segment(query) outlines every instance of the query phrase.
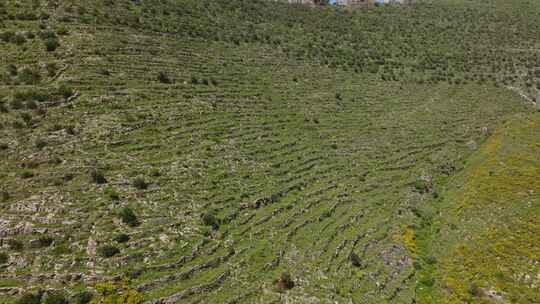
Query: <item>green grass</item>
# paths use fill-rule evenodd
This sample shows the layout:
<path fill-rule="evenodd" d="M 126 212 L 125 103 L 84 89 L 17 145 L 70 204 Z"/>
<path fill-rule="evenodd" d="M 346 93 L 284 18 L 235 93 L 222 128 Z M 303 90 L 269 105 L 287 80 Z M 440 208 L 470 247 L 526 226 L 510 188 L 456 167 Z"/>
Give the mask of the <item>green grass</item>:
<path fill-rule="evenodd" d="M 491 137 L 475 155 L 468 160 L 464 171 L 451 180 L 443 194 L 444 199 L 439 202 L 439 211 L 442 216 L 435 216 L 429 233 L 437 232 L 437 237 L 430 240 L 431 247 L 425 251 L 435 255 L 440 263 L 435 268 L 427 269 L 431 278 L 438 280 L 434 287 L 426 296 L 432 295 L 432 301 L 425 297 L 426 303 L 431 303 L 435 298 L 445 303 L 458 303 L 462 301 L 474 301 L 489 303 L 489 293 L 496 293 L 501 300 L 517 303 L 533 303 L 539 301 L 539 294 L 535 287 L 537 279 L 533 276 L 539 270 L 533 261 L 538 258 L 539 251 L 537 238 L 539 225 L 537 218 L 538 212 L 537 204 L 540 185 L 538 181 L 538 148 L 538 139 L 539 116 L 534 114 L 510 117 Z M 472 286 L 477 286 L 478 292 L 472 292 Z"/>
<path fill-rule="evenodd" d="M 536 1 L 444 1 L 409 7 L 385 7 L 355 11 L 331 8 L 310 8 L 259 1 L 143 1 L 139 6 L 130 1 L 71 1 L 61 3 L 5 1 L 0 7 L 0 31 L 31 32 L 36 36 L 22 44 L 0 43 L 0 52 L 6 63 L 6 75 L 0 77 L 0 96 L 8 111 L 0 113 L 0 138 L 7 148 L 0 151 L 0 190 L 10 194 L 0 204 L 1 241 L 20 240 L 25 248 L 8 252 L 17 262 L 0 271 L 3 279 L 25 289 L 47 288 L 80 291 L 117 278 L 130 277 L 130 288 L 139 290 L 145 300 L 180 298 L 190 303 L 277 302 L 286 298 L 303 304 L 316 298 L 322 302 L 408 303 L 433 298 L 463 301 L 470 286 L 453 284 L 480 273 L 483 268 L 463 275 L 458 259 L 475 248 L 457 249 L 457 232 L 449 229 L 445 220 L 482 241 L 477 242 L 488 249 L 490 237 L 505 242 L 501 234 L 487 235 L 481 223 L 469 224 L 477 213 L 491 219 L 476 201 L 491 202 L 488 196 L 459 197 L 454 186 L 478 164 L 493 140 L 513 140 L 512 133 L 498 136 L 505 119 L 531 110 L 507 85 L 531 95 L 535 67 L 539 66 Z M 39 72 L 39 82 L 32 85 L 21 83 L 7 64 Z M 113 244 L 121 253 L 102 259 L 91 248 L 94 242 L 99 249 Z M 291 290 L 278 290 L 275 282 L 286 271 L 296 284 Z M 535 299 L 534 290 L 510 283 L 508 293 Z M 30 244 L 46 234 L 55 240 L 50 247 L 31 249 Z M 46 51 L 44 39 L 58 36 L 59 49 Z M 126 208 L 133 211 L 137 221 L 123 221 L 118 215 Z M 120 245 L 113 239 L 124 232 L 130 240 Z M 532 161 L 516 164 L 516 168 L 538 168 Z M 350 254 L 355 252 L 362 265 L 351 265 Z M 97 183 L 91 172 L 100 172 L 105 179 Z M 474 282 L 484 289 L 488 281 L 484 277 Z M 443 293 L 447 285 L 457 290 L 453 295 Z M 52 276 L 46 281 L 35 280 L 39 275 Z M 508 194 L 522 183 L 509 184 Z M 508 212 L 526 212 L 512 205 Z M 212 214 L 212 221 L 203 221 L 203 214 Z M 35 10 L 36 18 L 20 14 Z M 488 194 L 494 190 L 486 186 L 480 192 Z M 167 75 L 169 81 L 159 80 L 160 73 Z M 467 191 L 475 190 L 479 183 L 469 185 Z M 517 268 L 526 265 L 509 259 Z M 534 148 L 534 139 L 525 139 Z"/>

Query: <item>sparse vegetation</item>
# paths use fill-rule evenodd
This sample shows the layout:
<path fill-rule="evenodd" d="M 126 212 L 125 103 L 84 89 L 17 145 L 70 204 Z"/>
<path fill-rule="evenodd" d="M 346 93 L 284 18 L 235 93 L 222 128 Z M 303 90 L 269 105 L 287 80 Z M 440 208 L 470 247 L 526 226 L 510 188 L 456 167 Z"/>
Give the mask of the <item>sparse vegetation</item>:
<path fill-rule="evenodd" d="M 366 9 L 289 5 L 274 1 L 213 0 L 113 1 L 0 1 L 0 190 L 0 233 L 9 264 L 0 265 L 0 303 L 17 303 L 13 290 L 43 290 L 37 302 L 42 304 L 50 292 L 63 291 L 69 303 L 178 303 L 277 303 L 284 300 L 330 302 L 460 303 L 489 301 L 490 294 L 509 303 L 537 303 L 538 290 L 531 287 L 538 268 L 538 220 L 538 118 L 529 105 L 540 83 L 538 1 L 464 0 L 423 1 L 412 6 L 379 6 Z M 477 292 L 470 292 L 471 282 L 477 282 Z M 118 282 L 125 275 L 134 281 Z"/>

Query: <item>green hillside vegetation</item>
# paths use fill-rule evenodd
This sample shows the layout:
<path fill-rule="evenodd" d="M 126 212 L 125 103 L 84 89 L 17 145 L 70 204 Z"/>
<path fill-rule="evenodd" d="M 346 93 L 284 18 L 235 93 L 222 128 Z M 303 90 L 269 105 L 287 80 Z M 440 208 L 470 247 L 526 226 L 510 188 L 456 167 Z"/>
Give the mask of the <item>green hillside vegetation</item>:
<path fill-rule="evenodd" d="M 540 178 L 540 116 L 519 115 L 510 118 L 501 125 L 482 148 L 468 160 L 465 170 L 452 179 L 436 209 L 442 214 L 433 220 L 433 225 L 425 235 L 438 231 L 432 245 L 433 255 L 440 264 L 430 276 L 436 279 L 436 286 L 440 291 L 432 295 L 432 299 L 444 298 L 447 303 L 475 302 L 482 303 L 536 303 L 540 301 L 540 294 L 538 290 L 540 268 L 537 262 L 540 255 L 540 224 L 539 220 Z"/>
<path fill-rule="evenodd" d="M 540 2 L 520 0 L 446 0 L 407 6 L 384 6 L 363 10 L 316 8 L 265 1 L 229 0 L 64 0 L 0 1 L 0 303 L 416 303 L 530 303 L 539 302 L 538 277 L 539 118 L 529 105 L 540 87 Z"/>

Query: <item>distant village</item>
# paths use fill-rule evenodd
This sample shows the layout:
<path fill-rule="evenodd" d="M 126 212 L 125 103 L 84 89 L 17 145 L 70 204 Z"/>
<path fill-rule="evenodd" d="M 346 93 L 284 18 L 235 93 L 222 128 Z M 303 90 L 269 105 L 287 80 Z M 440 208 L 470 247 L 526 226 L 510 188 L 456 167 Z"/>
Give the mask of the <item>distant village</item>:
<path fill-rule="evenodd" d="M 287 2 L 293 4 L 319 5 L 332 4 L 342 6 L 352 6 L 350 7 L 359 6 L 357 7 L 365 6 L 370 7 L 368 6 L 373 6 L 383 4 L 412 4 L 417 0 L 336 0 L 333 2 L 326 0 L 284 0 Z"/>

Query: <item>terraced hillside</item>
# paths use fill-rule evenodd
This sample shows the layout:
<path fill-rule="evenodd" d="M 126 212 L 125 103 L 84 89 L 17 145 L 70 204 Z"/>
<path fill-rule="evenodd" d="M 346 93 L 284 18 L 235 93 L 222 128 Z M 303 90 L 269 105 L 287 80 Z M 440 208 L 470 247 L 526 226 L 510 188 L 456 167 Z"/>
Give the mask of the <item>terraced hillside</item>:
<path fill-rule="evenodd" d="M 538 258 L 540 253 L 538 211 L 538 204 L 540 187 L 539 144 L 540 115 L 518 115 L 510 118 L 496 130 L 484 146 L 467 161 L 466 168 L 450 181 L 439 203 L 430 210 L 426 210 L 425 215 L 435 212 L 440 213 L 423 229 L 419 229 L 419 252 L 433 265 L 420 271 L 420 298 L 432 303 L 436 299 L 443 299 L 450 303 L 470 302 L 489 303 L 540 303 Z"/>
<path fill-rule="evenodd" d="M 537 232 L 537 122 L 529 102 L 539 87 L 539 4 L 527 1 L 446 1 L 407 7 L 382 7 L 354 12 L 332 8 L 309 8 L 262 1 L 156 1 L 4 1 L 0 5 L 1 60 L 0 113 L 0 303 L 85 303 L 333 303 L 413 303 L 495 301 L 534 303 L 540 294 L 534 275 L 538 261 Z M 484 171 L 482 159 L 520 153 L 525 153 L 504 174 L 528 176 L 508 185 L 508 208 L 496 214 L 499 201 L 488 196 L 508 178 Z M 508 268 L 493 271 L 498 255 L 487 256 L 484 266 L 473 259 L 478 252 L 492 252 L 492 237 L 506 244 L 517 238 L 524 246 L 505 246 Z M 511 215 L 528 234 L 506 233 L 502 226 L 491 234 L 490 225 L 501 224 Z M 513 206 L 527 194 L 529 207 Z M 503 295 L 490 300 L 492 290 Z M 517 131 L 503 132 L 506 125 Z M 460 182 L 468 191 L 460 193 Z"/>

